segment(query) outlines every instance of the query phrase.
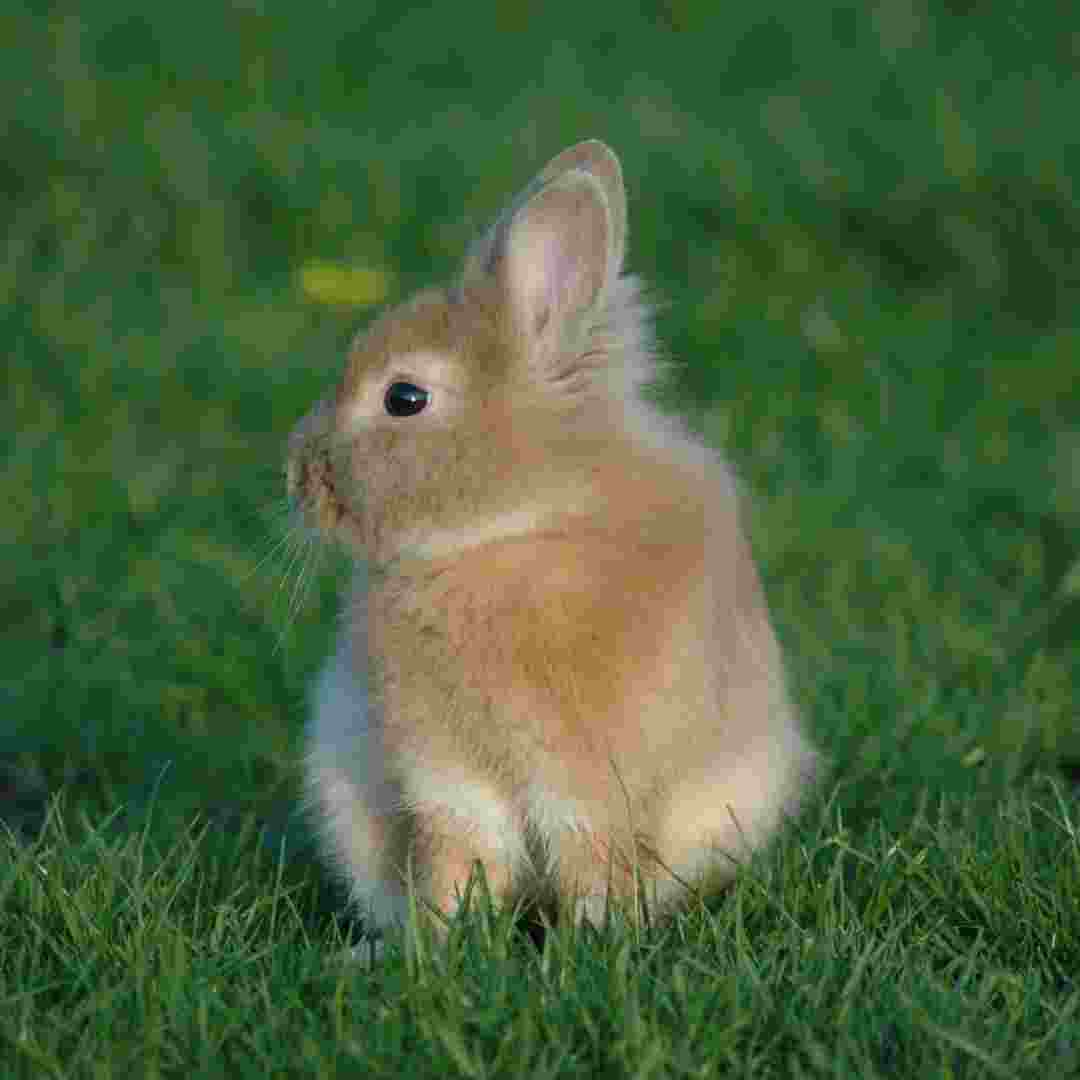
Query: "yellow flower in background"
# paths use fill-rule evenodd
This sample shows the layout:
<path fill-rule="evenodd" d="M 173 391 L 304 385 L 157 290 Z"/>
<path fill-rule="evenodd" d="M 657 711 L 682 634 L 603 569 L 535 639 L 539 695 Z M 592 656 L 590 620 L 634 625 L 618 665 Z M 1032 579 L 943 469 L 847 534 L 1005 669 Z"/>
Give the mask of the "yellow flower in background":
<path fill-rule="evenodd" d="M 300 289 L 306 298 L 330 306 L 370 306 L 383 302 L 390 294 L 394 281 L 392 271 L 375 267 L 355 267 L 318 260 L 314 260 L 301 267 L 298 277 Z"/>

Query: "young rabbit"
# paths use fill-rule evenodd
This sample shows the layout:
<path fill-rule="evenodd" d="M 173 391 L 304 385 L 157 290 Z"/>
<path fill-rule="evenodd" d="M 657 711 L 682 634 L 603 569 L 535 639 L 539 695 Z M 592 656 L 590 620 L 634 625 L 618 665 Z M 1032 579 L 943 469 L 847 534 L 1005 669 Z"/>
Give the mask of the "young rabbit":
<path fill-rule="evenodd" d="M 627 209 L 618 159 L 603 143 L 588 140 L 558 155 L 477 243 L 451 287 L 424 292 L 380 318 L 356 339 L 340 386 L 303 420 L 291 438 L 288 485 L 314 525 L 345 543 L 366 565 L 348 601 L 339 648 L 317 683 L 308 764 L 311 789 L 331 851 L 367 917 L 379 925 L 402 919 L 410 884 L 431 907 L 452 913 L 477 861 L 496 896 L 547 885 L 581 917 L 600 918 L 609 897 L 665 910 L 697 883 L 723 881 L 795 806 L 815 761 L 785 691 L 781 660 L 754 565 L 738 527 L 735 485 L 723 465 L 655 413 L 637 395 L 652 370 L 648 313 L 634 279 L 622 275 Z"/>

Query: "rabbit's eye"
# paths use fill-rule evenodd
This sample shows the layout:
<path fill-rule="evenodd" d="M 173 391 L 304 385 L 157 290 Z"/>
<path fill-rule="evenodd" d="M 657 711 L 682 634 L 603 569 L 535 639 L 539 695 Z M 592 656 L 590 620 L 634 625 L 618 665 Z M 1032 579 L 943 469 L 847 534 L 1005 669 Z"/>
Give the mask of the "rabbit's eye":
<path fill-rule="evenodd" d="M 384 398 L 385 411 L 392 417 L 406 417 L 415 415 L 422 411 L 427 405 L 430 397 L 429 392 L 411 383 L 401 381 L 392 383 L 387 389 Z"/>

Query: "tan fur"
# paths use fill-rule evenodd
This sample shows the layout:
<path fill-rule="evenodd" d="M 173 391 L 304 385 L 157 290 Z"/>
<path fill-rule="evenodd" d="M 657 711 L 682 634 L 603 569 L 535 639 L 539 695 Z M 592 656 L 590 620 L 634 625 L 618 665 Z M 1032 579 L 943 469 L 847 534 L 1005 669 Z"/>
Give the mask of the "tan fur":
<path fill-rule="evenodd" d="M 601 143 L 587 141 L 556 157 L 476 245 L 453 286 L 421 294 L 358 336 L 337 393 L 316 407 L 293 434 L 289 483 L 316 526 L 344 541 L 367 566 L 347 610 L 341 648 L 319 682 L 308 771 L 329 844 L 365 910 L 378 922 L 400 918 L 408 880 L 437 908 L 451 911 L 477 860 L 500 895 L 550 879 L 584 916 L 602 912 L 609 885 L 621 899 L 636 895 L 636 874 L 652 903 L 667 907 L 698 881 L 721 880 L 793 810 L 814 766 L 784 687 L 782 665 L 753 562 L 739 531 L 734 486 L 724 466 L 645 405 L 636 391 L 651 374 L 647 313 L 634 280 L 621 276 L 626 210 L 618 159 Z M 386 388 L 403 380 L 430 391 L 429 405 L 414 416 L 393 417 L 383 407 Z"/>

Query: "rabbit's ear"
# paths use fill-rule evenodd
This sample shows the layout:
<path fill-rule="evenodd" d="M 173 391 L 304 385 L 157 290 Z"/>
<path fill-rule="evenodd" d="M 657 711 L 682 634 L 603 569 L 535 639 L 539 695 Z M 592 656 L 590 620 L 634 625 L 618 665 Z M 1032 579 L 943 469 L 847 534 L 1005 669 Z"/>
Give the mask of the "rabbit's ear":
<path fill-rule="evenodd" d="M 512 203 L 490 229 L 479 237 L 471 249 L 464 267 L 463 281 L 482 280 L 496 273 L 507 279 L 510 248 L 516 245 L 518 254 L 513 258 L 521 271 L 520 254 L 531 247 L 536 234 L 529 238 L 529 223 L 535 226 L 543 219 L 548 223 L 544 226 L 552 240 L 579 211 L 592 225 L 594 234 L 600 218 L 604 218 L 605 239 L 599 246 L 606 251 L 606 261 L 595 251 L 584 260 L 594 269 L 599 267 L 605 283 L 614 280 L 621 270 L 626 240 L 626 199 L 619 160 L 605 144 L 597 140 L 587 140 L 570 147 L 552 159 Z M 583 238 L 577 238 L 567 237 L 569 243 L 562 245 L 564 270 L 574 262 L 582 269 Z M 534 257 L 526 260 L 534 271 L 542 269 Z M 579 191 L 577 210 L 573 208 L 575 190 Z M 591 203 L 591 210 L 582 203 Z"/>
<path fill-rule="evenodd" d="M 495 265 L 517 326 L 532 341 L 571 347 L 583 328 L 583 318 L 596 306 L 618 272 L 618 252 L 612 215 L 603 187 L 590 173 L 575 169 L 563 173 L 522 204 L 513 214 L 500 240 L 502 249 Z"/>
<path fill-rule="evenodd" d="M 566 173 L 575 170 L 586 172 L 599 183 L 605 195 L 610 216 L 611 234 L 617 273 L 621 267 L 625 250 L 627 219 L 626 197 L 619 160 L 612 150 L 603 142 L 594 139 L 583 141 L 565 150 L 552 159 L 538 175 L 529 189 L 536 190 L 558 179 Z"/>

